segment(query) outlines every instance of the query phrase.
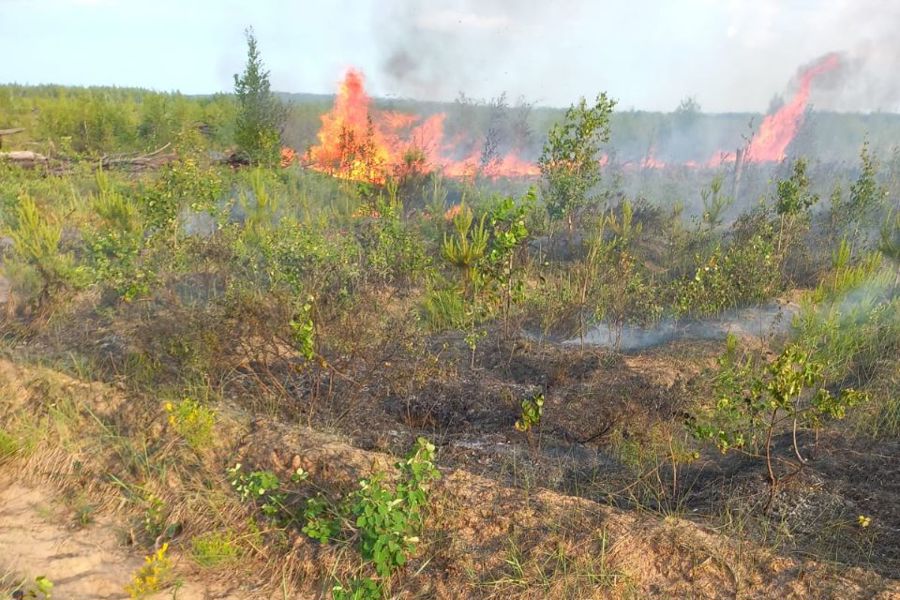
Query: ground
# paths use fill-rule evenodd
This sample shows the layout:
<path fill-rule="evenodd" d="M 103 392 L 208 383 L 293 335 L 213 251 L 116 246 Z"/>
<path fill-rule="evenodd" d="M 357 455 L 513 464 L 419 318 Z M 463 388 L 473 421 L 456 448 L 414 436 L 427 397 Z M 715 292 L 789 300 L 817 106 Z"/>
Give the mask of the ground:
<path fill-rule="evenodd" d="M 275 541 L 256 531 L 274 550 L 247 551 L 241 563 L 224 570 L 202 568 L 191 559 L 189 537 L 222 522 L 238 528 L 247 518 L 246 507 L 235 506 L 221 472 L 234 461 L 273 471 L 285 480 L 300 466 L 325 494 L 340 495 L 373 471 L 390 471 L 394 458 L 383 451 L 425 432 L 437 441 L 442 476 L 432 493 L 432 507 L 422 546 L 391 589 L 402 598 L 878 598 L 900 598 L 896 549 L 885 536 L 876 552 L 849 562 L 840 554 L 851 537 L 863 552 L 866 539 L 846 523 L 831 542 L 837 565 L 779 550 L 697 517 L 696 512 L 727 506 L 731 493 L 762 494 L 759 470 L 735 461 L 718 461 L 712 469 L 703 458 L 679 476 L 697 491 L 679 496 L 687 505 L 666 515 L 667 499 L 660 497 L 660 511 L 636 509 L 638 496 L 609 491 L 626 480 L 623 463 L 601 443 L 603 419 L 585 420 L 586 411 L 604 407 L 612 419 L 640 413 L 631 403 L 643 401 L 643 414 L 678 412 L 677 392 L 696 371 L 707 349 L 701 346 L 612 358 L 600 351 L 577 352 L 546 346 L 520 350 L 511 362 L 501 344 L 477 373 L 460 374 L 459 383 L 423 382 L 407 397 L 390 397 L 372 405 L 369 432 L 335 430 L 330 434 L 284 418 L 252 416 L 237 405 L 221 409 L 218 443 L 208 454 L 195 456 L 163 431 L 158 413 L 142 414 L 136 399 L 106 383 L 83 381 L 54 369 L 5 360 L 0 362 L 6 414 L 27 407 L 45 433 L 33 449 L 0 463 L 0 520 L 0 571 L 7 586 L 42 574 L 54 581 L 58 598 L 120 598 L 147 550 L 133 488 L 121 482 L 145 469 L 161 469 L 155 493 L 173 508 L 167 521 L 180 527 L 168 538 L 175 566 L 171 582 L 159 598 L 261 598 L 291 590 L 289 597 L 318 598 L 344 564 L 346 550 L 322 546 L 295 530 L 280 533 Z M 879 465 L 882 478 L 896 482 L 897 446 L 842 447 L 839 440 L 818 440 L 827 450 L 779 495 L 776 512 L 791 507 L 795 514 L 783 514 L 800 549 L 810 535 L 801 527 L 825 518 L 824 508 L 849 515 L 866 510 L 881 529 L 897 527 L 896 489 L 866 484 L 858 469 Z M 529 436 L 512 430 L 515 404 L 500 393 L 505 376 L 548 389 L 548 420 L 542 433 Z M 134 426 L 145 428 L 144 448 L 119 446 Z M 442 405 L 436 398 L 460 399 Z"/>

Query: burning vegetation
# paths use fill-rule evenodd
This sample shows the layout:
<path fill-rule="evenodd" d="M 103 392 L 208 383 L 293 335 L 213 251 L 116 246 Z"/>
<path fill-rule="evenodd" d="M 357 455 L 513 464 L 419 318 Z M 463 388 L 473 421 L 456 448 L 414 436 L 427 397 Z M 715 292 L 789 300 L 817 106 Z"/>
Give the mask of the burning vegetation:
<path fill-rule="evenodd" d="M 306 153 L 304 162 L 308 167 L 340 178 L 382 184 L 389 178 L 403 178 L 412 174 L 428 174 L 438 172 L 450 178 L 469 179 L 479 176 L 490 178 L 535 178 L 541 174 L 537 161 L 525 158 L 534 149 L 518 148 L 500 155 L 487 134 L 483 139 L 465 139 L 459 135 L 449 138 L 444 133 L 447 114 L 441 113 L 425 116 L 409 113 L 376 109 L 365 90 L 363 73 L 350 68 L 341 83 L 332 108 L 322 116 L 316 142 Z M 800 129 L 808 109 L 813 86 L 817 78 L 841 67 L 840 56 L 832 52 L 797 72 L 792 98 L 773 113 L 765 116 L 745 147 L 738 151 L 718 150 L 704 163 L 691 160 L 679 162 L 659 159 L 653 147 L 636 165 L 642 169 L 663 169 L 674 166 L 716 168 L 722 164 L 735 162 L 738 156 L 747 163 L 776 163 L 785 159 L 790 145 Z M 603 166 L 610 160 L 606 153 L 599 156 Z"/>
<path fill-rule="evenodd" d="M 309 167 L 340 178 L 383 184 L 389 178 L 403 178 L 411 174 L 427 174 L 438 172 L 452 178 L 471 178 L 479 174 L 492 178 L 537 176 L 539 172 L 537 166 L 521 159 L 514 152 L 499 157 L 492 153 L 486 142 L 477 145 L 468 156 L 458 157 L 457 144 L 444 138 L 445 113 L 440 113 L 425 117 L 412 114 L 374 109 L 370 98 L 365 91 L 363 74 L 350 68 L 341 84 L 331 110 L 321 117 L 322 125 L 317 135 L 318 143 L 309 149 L 307 156 Z"/>

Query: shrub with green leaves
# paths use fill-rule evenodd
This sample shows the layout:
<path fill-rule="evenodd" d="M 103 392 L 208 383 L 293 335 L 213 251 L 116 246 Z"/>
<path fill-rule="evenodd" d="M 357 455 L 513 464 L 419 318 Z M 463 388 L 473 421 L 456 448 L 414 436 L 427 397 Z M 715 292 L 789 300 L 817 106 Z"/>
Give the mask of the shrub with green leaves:
<path fill-rule="evenodd" d="M 384 282 L 409 286 L 417 282 L 425 272 L 430 263 L 422 240 L 403 218 L 403 206 L 398 198 L 379 198 L 375 208 L 378 218 L 368 219 L 363 222 L 360 233 L 363 247 L 366 251 L 370 270 L 375 278 Z"/>
<path fill-rule="evenodd" d="M 98 194 L 92 200 L 93 211 L 100 220 L 100 224 L 96 231 L 85 235 L 89 263 L 92 268 L 95 281 L 112 287 L 126 302 L 148 293 L 153 275 L 140 262 L 141 254 L 144 247 L 144 228 L 138 207 L 129 196 L 113 188 L 111 181 L 105 173 L 97 171 Z"/>
<path fill-rule="evenodd" d="M 778 257 L 771 236 L 771 226 L 767 223 L 761 223 L 762 229 L 746 236 L 740 235 L 740 220 L 735 238 L 727 245 L 717 244 L 707 257 L 698 256 L 694 275 L 674 282 L 674 302 L 676 315 L 698 317 L 717 315 L 729 309 L 749 304 L 762 302 L 774 296 L 781 288 Z"/>
<path fill-rule="evenodd" d="M 435 446 L 423 438 L 419 438 L 410 454 L 397 464 L 399 478 L 393 486 L 388 484 L 384 475 L 378 473 L 359 482 L 359 489 L 336 504 L 330 504 L 320 496 L 309 500 L 305 511 L 306 523 L 302 531 L 312 538 L 324 542 L 345 538 L 354 539 L 363 558 L 371 563 L 376 574 L 383 579 L 389 578 L 394 571 L 404 566 L 419 544 L 428 505 L 428 493 L 432 484 L 439 476 L 434 460 Z M 361 579 L 346 586 L 335 586 L 333 598 L 380 598 L 382 587 L 374 580 Z"/>
<path fill-rule="evenodd" d="M 290 325 L 293 341 L 300 354 L 305 360 L 310 361 L 315 357 L 315 327 L 312 316 L 314 298 L 310 295 L 296 312 L 295 317 L 291 320 Z"/>
<path fill-rule="evenodd" d="M 866 399 L 866 395 L 850 388 L 841 390 L 836 396 L 824 386 L 823 365 L 813 359 L 811 352 L 796 344 L 789 345 L 771 362 L 765 363 L 753 355 L 740 355 L 736 338 L 729 335 L 726 351 L 719 359 L 719 366 L 715 376 L 715 393 L 714 404 L 702 407 L 689 426 L 697 439 L 710 440 L 724 453 L 732 449 L 765 459 L 771 491 L 770 502 L 780 478 L 776 470 L 772 452 L 774 436 L 790 423 L 793 428 L 793 450 L 801 467 L 806 461 L 797 445 L 796 431 L 798 427 L 819 428 L 825 419 L 843 419 L 849 409 Z"/>
<path fill-rule="evenodd" d="M 177 225 L 179 213 L 184 207 L 197 211 L 212 211 L 222 192 L 222 179 L 215 169 L 204 166 L 196 157 L 182 156 L 176 161 L 162 167 L 157 178 L 143 190 L 138 205 L 150 233 L 160 235 L 177 241 L 178 234 Z"/>
<path fill-rule="evenodd" d="M 538 394 L 530 398 L 523 400 L 521 404 L 521 416 L 515 423 L 515 429 L 524 432 L 530 432 L 533 427 L 540 425 L 543 414 L 544 394 Z"/>
<path fill-rule="evenodd" d="M 551 221 L 566 220 L 570 230 L 578 213 L 589 201 L 591 192 L 599 183 L 601 178 L 600 157 L 601 144 L 609 141 L 610 131 L 609 121 L 616 102 L 602 92 L 590 106 L 583 97 L 576 105 L 569 106 L 562 122 L 552 125 L 538 163 L 545 183 L 544 196 Z"/>
<path fill-rule="evenodd" d="M 522 268 L 516 264 L 516 258 L 530 235 L 526 223 L 529 213 L 536 203 L 536 192 L 532 187 L 520 202 L 509 196 L 497 199 L 487 212 L 487 220 L 489 239 L 481 267 L 478 272 L 481 282 L 482 293 L 486 294 L 494 304 L 498 304 L 507 327 L 512 304 L 521 300 L 524 294 L 524 282 Z"/>

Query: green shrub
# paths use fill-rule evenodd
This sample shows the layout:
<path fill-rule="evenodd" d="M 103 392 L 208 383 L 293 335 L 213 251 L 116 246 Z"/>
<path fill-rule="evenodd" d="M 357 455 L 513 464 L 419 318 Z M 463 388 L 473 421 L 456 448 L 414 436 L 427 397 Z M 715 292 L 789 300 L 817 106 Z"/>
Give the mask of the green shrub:
<path fill-rule="evenodd" d="M 140 257 L 144 244 L 144 229 L 137 205 L 133 203 L 127 195 L 121 193 L 113 188 L 108 177 L 102 172 L 97 173 L 98 193 L 92 203 L 93 210 L 102 223 L 96 232 L 85 236 L 89 262 L 93 269 L 95 281 L 111 286 L 126 302 L 148 293 L 152 274 L 139 264 Z"/>
<path fill-rule="evenodd" d="M 305 513 L 306 521 L 303 531 L 309 536 L 323 542 L 337 539 L 354 531 L 361 557 L 371 562 L 376 574 L 382 578 L 387 578 L 396 570 L 404 566 L 419 543 L 427 508 L 429 488 L 440 475 L 433 462 L 435 447 L 424 438 L 419 438 L 414 448 L 407 458 L 397 464 L 400 478 L 392 487 L 386 484 L 384 475 L 377 473 L 370 478 L 361 480 L 358 489 L 337 505 L 331 505 L 319 496 L 308 501 Z M 362 579 L 345 586 L 334 586 L 333 598 L 381 598 L 381 586 L 372 580 Z"/>
<path fill-rule="evenodd" d="M 712 440 L 723 453 L 732 450 L 744 452 L 752 456 L 764 456 L 770 487 L 770 505 L 780 478 L 775 469 L 772 455 L 773 437 L 780 426 L 793 422 L 794 434 L 794 451 L 801 465 L 805 462 L 797 445 L 796 430 L 798 426 L 818 428 L 824 419 L 844 419 L 847 410 L 867 399 L 866 395 L 851 388 L 843 389 L 836 397 L 824 386 L 824 365 L 816 361 L 811 352 L 796 344 L 789 345 L 771 362 L 763 363 L 751 355 L 741 355 L 737 349 L 737 338 L 729 335 L 726 352 L 719 358 L 719 368 L 715 375 L 715 393 L 714 404 L 702 407 L 690 425 L 692 432 L 698 439 Z"/>

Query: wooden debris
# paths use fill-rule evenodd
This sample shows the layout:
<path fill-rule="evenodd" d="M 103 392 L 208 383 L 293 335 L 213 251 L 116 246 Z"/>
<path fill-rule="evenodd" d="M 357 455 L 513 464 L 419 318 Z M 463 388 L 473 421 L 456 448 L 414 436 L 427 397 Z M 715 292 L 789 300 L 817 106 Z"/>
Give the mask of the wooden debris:
<path fill-rule="evenodd" d="M 111 155 L 103 156 L 100 161 L 100 166 L 104 168 L 120 168 L 131 171 L 141 171 L 151 169 L 156 169 L 177 159 L 177 154 L 174 152 L 164 152 L 171 146 L 171 142 L 156 150 L 148 154 L 133 154 Z"/>
<path fill-rule="evenodd" d="M 34 168 L 35 166 L 47 164 L 48 160 L 46 156 L 32 151 L 12 151 L 10 152 L 0 152 L 0 161 L 9 162 L 24 168 Z"/>

